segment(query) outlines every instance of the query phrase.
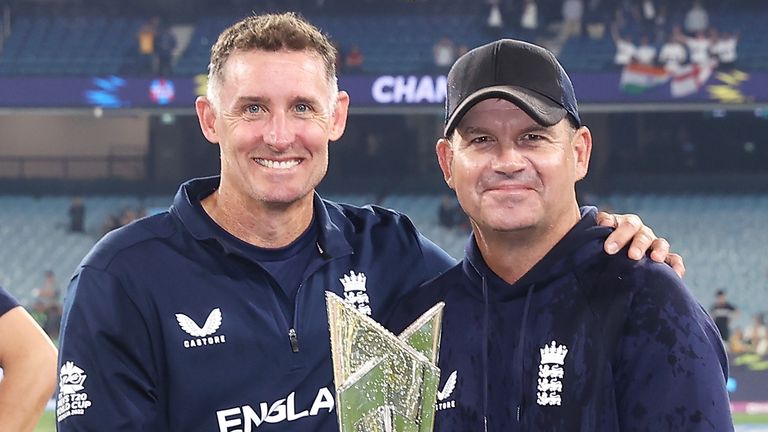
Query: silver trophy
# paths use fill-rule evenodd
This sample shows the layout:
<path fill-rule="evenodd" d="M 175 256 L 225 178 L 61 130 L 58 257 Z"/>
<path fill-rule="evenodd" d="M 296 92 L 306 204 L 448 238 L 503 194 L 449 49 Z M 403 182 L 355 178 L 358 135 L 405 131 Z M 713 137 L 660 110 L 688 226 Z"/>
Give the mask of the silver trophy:
<path fill-rule="evenodd" d="M 407 328 L 400 336 L 396 336 L 333 293 L 327 291 L 326 295 L 335 381 L 337 414 L 341 432 L 429 432 L 433 430 L 436 396 L 439 384 L 439 371 L 437 363 L 439 353 L 443 303 L 438 303 Z"/>

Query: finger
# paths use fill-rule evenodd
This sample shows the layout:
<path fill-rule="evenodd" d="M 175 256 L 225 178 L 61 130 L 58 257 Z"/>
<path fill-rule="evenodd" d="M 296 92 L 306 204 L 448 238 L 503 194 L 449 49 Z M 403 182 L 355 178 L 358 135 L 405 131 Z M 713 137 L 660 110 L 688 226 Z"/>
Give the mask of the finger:
<path fill-rule="evenodd" d="M 629 257 L 635 259 L 640 259 L 652 242 L 656 237 L 651 230 L 643 225 L 638 216 L 634 215 L 616 215 L 617 223 L 616 229 L 610 234 L 605 243 L 605 249 L 607 253 L 612 254 L 631 243 Z"/>
<path fill-rule="evenodd" d="M 683 259 L 681 255 L 674 253 L 669 253 L 665 261 L 669 265 L 670 265 L 675 272 L 682 278 L 685 274 L 686 271 Z"/>
<path fill-rule="evenodd" d="M 667 240 L 663 238 L 656 238 L 652 243 L 650 249 L 650 256 L 653 260 L 657 262 L 662 263 L 666 262 L 669 252 L 670 246 Z"/>
<path fill-rule="evenodd" d="M 617 222 L 615 215 L 601 211 L 597 213 L 596 218 L 598 225 L 612 228 L 616 227 Z"/>

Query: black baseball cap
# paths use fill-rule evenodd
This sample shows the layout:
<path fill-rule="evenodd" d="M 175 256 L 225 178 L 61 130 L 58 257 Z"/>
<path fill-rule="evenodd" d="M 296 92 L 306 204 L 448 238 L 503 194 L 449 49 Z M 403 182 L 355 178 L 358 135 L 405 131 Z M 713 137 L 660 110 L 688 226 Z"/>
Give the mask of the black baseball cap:
<path fill-rule="evenodd" d="M 575 94 L 570 78 L 552 53 L 543 47 L 517 40 L 501 39 L 474 49 L 461 56 L 450 69 L 447 79 L 446 120 L 444 132 L 446 137 L 450 135 L 463 117 L 475 104 L 490 98 L 499 98 L 508 100 L 516 105 L 541 125 L 548 126 L 556 124 L 570 113 L 577 126 L 581 126 Z"/>

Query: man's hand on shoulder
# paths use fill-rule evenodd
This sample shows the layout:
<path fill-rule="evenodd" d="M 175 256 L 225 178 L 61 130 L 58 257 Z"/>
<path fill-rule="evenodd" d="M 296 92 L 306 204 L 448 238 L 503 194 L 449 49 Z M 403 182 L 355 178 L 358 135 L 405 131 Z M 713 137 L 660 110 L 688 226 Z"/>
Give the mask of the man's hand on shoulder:
<path fill-rule="evenodd" d="M 629 243 L 630 245 L 628 255 L 631 259 L 639 260 L 648 252 L 651 259 L 657 262 L 668 264 L 681 278 L 685 273 L 683 258 L 678 254 L 670 252 L 670 246 L 666 239 L 657 237 L 651 228 L 644 225 L 639 216 L 632 214 L 612 214 L 600 211 L 597 215 L 598 225 L 615 228 L 605 241 L 604 248 L 605 252 L 612 255 L 616 253 Z"/>

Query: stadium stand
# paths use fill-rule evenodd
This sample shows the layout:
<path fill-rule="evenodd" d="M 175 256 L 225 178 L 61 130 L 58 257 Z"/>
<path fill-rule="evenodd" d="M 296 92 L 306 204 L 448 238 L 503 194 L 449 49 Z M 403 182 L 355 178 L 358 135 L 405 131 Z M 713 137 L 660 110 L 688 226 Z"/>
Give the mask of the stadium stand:
<path fill-rule="evenodd" d="M 744 325 L 750 314 L 768 309 L 768 266 L 765 259 L 765 246 L 768 242 L 768 232 L 763 228 L 768 212 L 768 195 L 663 195 L 655 194 L 633 195 L 607 195 L 602 201 L 618 212 L 633 212 L 642 215 L 644 221 L 655 229 L 657 233 L 664 235 L 685 258 L 687 271 L 685 281 L 703 305 L 708 308 L 716 291 L 722 289 L 728 291 L 731 301 L 745 312 L 741 318 Z"/>
<path fill-rule="evenodd" d="M 355 6 L 341 1 L 334 7 L 320 8 L 311 2 L 299 2 L 310 19 L 331 36 L 343 50 L 357 44 L 366 55 L 364 73 L 417 73 L 430 71 L 432 45 L 450 29 L 451 37 L 457 45 L 476 46 L 494 38 L 486 29 L 487 6 L 459 0 L 442 0 L 415 5 L 390 5 L 386 8 L 368 4 Z M 135 74 L 137 61 L 136 34 L 148 17 L 101 15 L 91 13 L 59 15 L 42 12 L 27 12 L 23 9 L 14 15 L 0 51 L 0 75 L 77 76 L 116 74 Z M 752 6 L 751 1 L 733 2 L 730 9 L 715 3 L 709 6 L 711 28 L 739 32 L 739 67 L 755 70 L 768 70 L 768 55 L 763 48 L 768 41 L 768 36 L 759 29 L 768 18 L 768 11 Z M 592 39 L 585 34 L 559 42 L 552 38 L 560 18 L 555 14 L 542 12 L 545 21 L 531 38 L 547 44 L 558 53 L 566 69 L 577 71 L 611 70 L 615 47 L 608 30 L 600 38 Z M 192 36 L 176 62 L 175 74 L 182 77 L 206 72 L 209 49 L 219 32 L 238 17 L 250 10 L 237 15 L 238 8 L 211 7 L 211 12 L 189 22 L 170 22 L 175 25 L 193 24 Z M 681 24 L 684 20 L 686 3 L 671 3 L 661 30 L 668 33 L 672 26 Z M 520 37 L 517 10 L 505 10 L 504 37 Z M 641 23 L 628 19 L 621 31 L 635 40 L 649 31 Z M 610 11 L 622 8 L 620 2 L 604 1 L 600 9 Z M 615 24 L 615 18 L 605 23 L 608 28 Z M 657 39 L 657 49 L 665 38 Z"/>
<path fill-rule="evenodd" d="M 768 268 L 763 250 L 768 241 L 768 232 L 763 229 L 768 208 L 768 195 L 698 195 L 612 194 L 597 199 L 619 213 L 633 212 L 642 215 L 643 220 L 671 242 L 675 250 L 685 256 L 687 271 L 686 282 L 702 304 L 708 307 L 717 289 L 727 289 L 732 302 L 743 310 L 742 319 L 747 320 L 752 314 L 768 309 Z M 9 288 L 23 300 L 29 300 L 30 291 L 39 283 L 39 276 L 46 269 L 53 269 L 65 286 L 68 277 L 101 233 L 102 225 L 109 215 L 127 207 L 163 209 L 169 205 L 171 197 L 137 199 L 136 197 L 86 197 L 86 234 L 74 234 L 66 232 L 65 223 L 69 199 L 64 197 L 0 197 L 0 234 L 4 247 L 0 249 L 0 284 Z M 437 220 L 440 195 L 402 195 L 386 195 L 380 200 L 379 205 L 405 212 L 421 232 L 455 257 L 461 258 L 466 241 L 466 232 L 440 227 Z M 361 194 L 333 194 L 328 197 L 339 202 L 362 205 L 376 201 L 376 196 Z"/>
<path fill-rule="evenodd" d="M 142 200 L 130 197 L 91 197 L 83 199 L 86 209 L 85 234 L 67 232 L 67 210 L 70 204 L 69 197 L 57 197 L 1 196 L 0 201 L 0 237 L 3 245 L 0 249 L 0 284 L 8 289 L 23 303 L 28 304 L 32 299 L 32 292 L 40 283 L 40 275 L 46 270 L 51 270 L 58 276 L 59 290 L 64 293 L 69 277 L 100 235 L 105 219 L 124 208 L 143 208 L 166 207 L 170 204 L 170 198 L 153 198 Z"/>

